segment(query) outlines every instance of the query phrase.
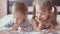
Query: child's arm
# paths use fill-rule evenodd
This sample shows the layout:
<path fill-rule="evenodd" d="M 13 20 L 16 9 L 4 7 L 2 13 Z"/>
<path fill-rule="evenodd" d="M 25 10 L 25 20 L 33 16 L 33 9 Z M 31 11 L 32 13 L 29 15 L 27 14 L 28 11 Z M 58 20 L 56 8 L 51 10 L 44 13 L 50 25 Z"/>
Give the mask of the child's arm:
<path fill-rule="evenodd" d="M 18 30 L 19 25 L 18 24 L 14 24 L 14 26 L 8 28 L 8 30 L 16 30 L 14 31 Z"/>
<path fill-rule="evenodd" d="M 10 21 L 10 22 L 4 25 L 4 27 L 8 27 L 7 28 L 14 26 L 14 23 Z"/>
<path fill-rule="evenodd" d="M 38 27 L 37 28 L 37 23 L 35 19 L 32 19 L 32 23 L 34 24 L 32 24 L 35 32 L 36 32 Z"/>
<path fill-rule="evenodd" d="M 7 27 L 8 30 L 17 30 L 19 26 L 19 25 L 12 22 L 5 24 L 4 27 Z"/>

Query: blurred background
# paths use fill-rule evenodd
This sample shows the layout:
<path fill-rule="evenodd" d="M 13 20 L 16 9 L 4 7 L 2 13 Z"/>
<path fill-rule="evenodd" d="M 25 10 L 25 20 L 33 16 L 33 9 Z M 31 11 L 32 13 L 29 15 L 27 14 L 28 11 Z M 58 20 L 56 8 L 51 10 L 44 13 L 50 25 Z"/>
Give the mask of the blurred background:
<path fill-rule="evenodd" d="M 26 3 L 29 7 L 27 8 L 29 8 L 28 13 L 28 14 L 32 14 L 33 7 L 32 6 L 32 0 L 0 0 L 0 18 L 1 18 L 7 15 L 7 14 L 11 14 L 11 8 L 14 2 L 18 1 L 22 1 Z M 59 16 L 60 12 L 60 0 L 53 0 L 53 4 L 57 7 L 58 13 Z"/>
<path fill-rule="evenodd" d="M 5 24 L 9 23 L 13 18 L 12 17 L 11 12 L 12 14 L 12 9 L 11 9 L 14 2 L 20 1 L 25 2 L 28 6 L 28 18 L 30 21 L 31 23 L 32 15 L 33 8 L 32 5 L 32 0 L 0 0 L 0 27 L 4 25 Z M 56 7 L 58 11 L 57 20 L 59 23 L 60 25 L 60 0 L 53 0 L 53 3 Z M 3 29 L 4 28 L 2 28 L 2 29 Z M 1 29 L 1 28 L 0 28 L 0 29 Z"/>

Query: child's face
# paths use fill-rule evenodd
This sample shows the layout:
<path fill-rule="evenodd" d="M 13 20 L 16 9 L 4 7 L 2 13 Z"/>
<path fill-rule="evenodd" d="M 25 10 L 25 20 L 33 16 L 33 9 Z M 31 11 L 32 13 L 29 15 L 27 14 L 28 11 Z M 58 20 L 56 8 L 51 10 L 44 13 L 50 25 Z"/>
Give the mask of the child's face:
<path fill-rule="evenodd" d="M 18 24 L 22 23 L 23 19 L 27 19 L 27 14 L 25 15 L 19 12 L 18 12 L 14 14 L 14 22 Z"/>
<path fill-rule="evenodd" d="M 42 8 L 36 7 L 36 17 L 37 15 L 39 19 L 46 20 L 48 15 L 49 14 L 48 9 L 47 7 Z M 37 10 L 37 8 L 38 8 L 38 9 Z"/>
<path fill-rule="evenodd" d="M 47 18 L 47 14 L 45 13 L 40 12 L 36 12 L 36 16 L 38 16 L 38 19 L 46 20 Z"/>

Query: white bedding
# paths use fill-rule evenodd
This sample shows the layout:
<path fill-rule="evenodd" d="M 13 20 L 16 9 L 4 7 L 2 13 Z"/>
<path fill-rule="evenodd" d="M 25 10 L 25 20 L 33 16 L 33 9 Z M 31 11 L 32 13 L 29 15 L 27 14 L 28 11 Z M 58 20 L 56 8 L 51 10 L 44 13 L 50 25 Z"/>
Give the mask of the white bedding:
<path fill-rule="evenodd" d="M 1 34 L 60 34 L 60 31 L 54 30 L 56 31 L 46 32 L 26 32 L 14 31 L 5 30 L 1 30 L 0 33 Z"/>

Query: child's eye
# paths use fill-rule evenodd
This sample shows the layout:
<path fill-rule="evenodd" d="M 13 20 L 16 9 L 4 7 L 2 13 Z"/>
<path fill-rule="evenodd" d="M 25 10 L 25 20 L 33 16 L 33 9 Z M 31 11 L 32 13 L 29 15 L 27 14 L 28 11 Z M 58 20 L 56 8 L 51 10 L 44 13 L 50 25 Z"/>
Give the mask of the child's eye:
<path fill-rule="evenodd" d="M 36 13 L 39 14 L 39 12 Z"/>
<path fill-rule="evenodd" d="M 16 18 L 19 19 L 21 18 Z"/>
<path fill-rule="evenodd" d="M 42 13 L 40 13 L 40 15 L 45 15 Z"/>
<path fill-rule="evenodd" d="M 14 16 L 13 18 L 15 18 Z"/>
<path fill-rule="evenodd" d="M 40 14 L 43 15 L 45 14 Z"/>

